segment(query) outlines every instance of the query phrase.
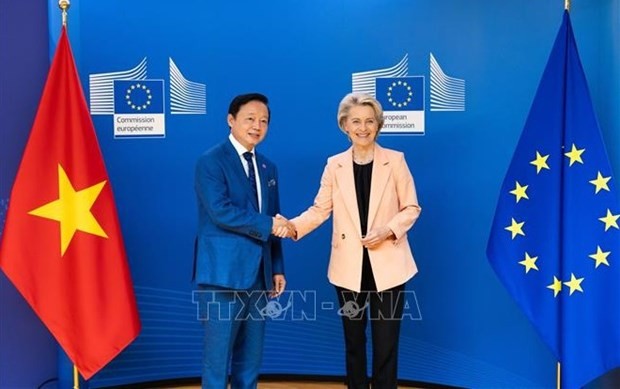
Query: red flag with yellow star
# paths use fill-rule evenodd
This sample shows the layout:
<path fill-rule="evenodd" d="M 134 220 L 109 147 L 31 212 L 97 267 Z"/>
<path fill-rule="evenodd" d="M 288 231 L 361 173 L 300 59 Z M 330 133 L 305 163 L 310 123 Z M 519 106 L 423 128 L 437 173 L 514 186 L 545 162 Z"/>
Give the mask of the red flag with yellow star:
<path fill-rule="evenodd" d="M 65 28 L 63 27 L 61 35 L 26 148 L 13 186 L 0 249 L 0 267 L 25 298 L 56 339 L 83 376 L 88 379 L 114 358 L 137 337 L 141 327 L 111 187 L 79 80 Z"/>

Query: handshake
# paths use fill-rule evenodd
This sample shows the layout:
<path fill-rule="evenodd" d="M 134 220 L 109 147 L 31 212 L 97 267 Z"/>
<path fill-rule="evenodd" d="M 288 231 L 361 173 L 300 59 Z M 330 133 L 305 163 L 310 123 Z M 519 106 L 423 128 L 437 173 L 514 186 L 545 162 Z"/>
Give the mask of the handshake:
<path fill-rule="evenodd" d="M 276 214 L 276 216 L 272 218 L 273 220 L 272 234 L 280 238 L 295 238 L 297 235 L 297 231 L 293 223 L 292 223 L 280 214 Z"/>

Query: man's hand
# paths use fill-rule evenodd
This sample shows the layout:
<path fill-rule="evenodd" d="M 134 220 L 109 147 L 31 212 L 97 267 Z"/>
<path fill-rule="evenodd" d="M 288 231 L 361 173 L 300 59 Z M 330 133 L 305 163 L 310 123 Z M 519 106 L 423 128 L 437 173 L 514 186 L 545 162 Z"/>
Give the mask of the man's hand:
<path fill-rule="evenodd" d="M 284 292 L 286 284 L 286 282 L 285 278 L 283 274 L 277 274 L 273 276 L 273 288 L 270 293 L 270 298 L 278 297 Z"/>
<path fill-rule="evenodd" d="M 377 246 L 381 243 L 387 239 L 393 239 L 395 238 L 394 234 L 390 228 L 386 226 L 376 228 L 367 233 L 365 237 L 363 237 L 361 241 L 364 247 L 371 249 Z"/>

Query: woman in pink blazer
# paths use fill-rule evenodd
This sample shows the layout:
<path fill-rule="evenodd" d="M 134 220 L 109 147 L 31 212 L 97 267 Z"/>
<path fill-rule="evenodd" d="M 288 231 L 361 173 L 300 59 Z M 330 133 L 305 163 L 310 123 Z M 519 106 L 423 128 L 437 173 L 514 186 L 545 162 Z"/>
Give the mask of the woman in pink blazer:
<path fill-rule="evenodd" d="M 404 300 L 404 284 L 416 274 L 417 270 L 406 234 L 420 215 L 421 209 L 418 202 L 413 178 L 407 165 L 403 153 L 381 147 L 375 141 L 384 122 L 382 107 L 375 98 L 362 94 L 349 94 L 341 101 L 338 111 L 338 125 L 352 143 L 351 148 L 328 159 L 314 204 L 299 216 L 291 220 L 291 229 L 296 231 L 295 239 L 300 239 L 323 223 L 333 214 L 332 248 L 328 272 L 328 279 L 337 289 L 345 337 L 347 382 L 348 388 L 369 388 L 369 383 L 366 368 L 366 345 L 365 328 L 369 317 L 371 322 L 373 353 L 372 388 L 397 388 L 397 367 L 399 334 Z"/>

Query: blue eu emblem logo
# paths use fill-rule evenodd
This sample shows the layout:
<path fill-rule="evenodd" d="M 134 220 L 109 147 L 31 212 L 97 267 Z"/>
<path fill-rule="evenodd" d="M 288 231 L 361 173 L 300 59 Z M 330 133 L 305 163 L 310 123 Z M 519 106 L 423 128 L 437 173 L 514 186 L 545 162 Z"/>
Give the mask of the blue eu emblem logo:
<path fill-rule="evenodd" d="M 163 113 L 163 80 L 114 80 L 114 109 L 116 114 L 143 113 Z"/>
<path fill-rule="evenodd" d="M 381 104 L 385 111 L 414 111 L 423 110 L 423 77 L 393 77 L 389 78 L 376 78 L 376 91 L 377 99 Z"/>

